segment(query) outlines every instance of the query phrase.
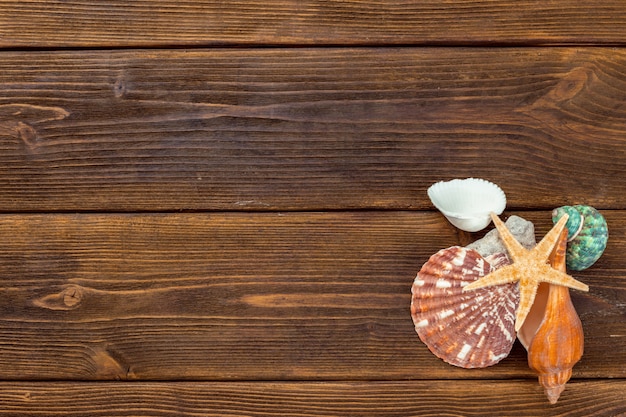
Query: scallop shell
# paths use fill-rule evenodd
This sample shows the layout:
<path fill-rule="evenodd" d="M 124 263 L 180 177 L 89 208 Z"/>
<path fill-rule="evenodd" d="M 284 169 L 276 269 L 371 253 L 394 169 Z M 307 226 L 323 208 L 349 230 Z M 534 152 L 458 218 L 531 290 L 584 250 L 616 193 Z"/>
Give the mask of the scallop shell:
<path fill-rule="evenodd" d="M 438 182 L 430 186 L 427 192 L 430 199 L 435 206 L 453 225 L 462 230 L 470 232 L 474 232 L 484 229 L 491 221 L 489 213 L 502 214 L 506 205 L 506 197 L 503 191 L 495 184 L 485 180 L 476 178 L 468 178 Z"/>
<path fill-rule="evenodd" d="M 563 206 L 555 209 L 552 214 L 552 218 L 555 223 L 565 214 L 570 215 L 566 227 L 568 230 L 568 241 L 566 261 L 567 267 L 572 270 L 580 271 L 590 267 L 600 258 L 606 247 L 608 240 L 608 228 L 605 218 L 595 208 L 585 205 L 577 205 L 573 206 Z"/>
<path fill-rule="evenodd" d="M 485 259 L 475 250 L 454 246 L 437 252 L 424 264 L 414 281 L 412 288 L 411 312 L 416 331 L 421 339 L 435 355 L 450 364 L 465 368 L 480 368 L 494 365 L 508 355 L 515 340 L 515 312 L 520 299 L 517 283 L 490 287 L 470 292 L 462 292 L 463 287 L 495 269 L 489 261 L 499 266 L 510 263 L 504 254 L 497 254 Z"/>

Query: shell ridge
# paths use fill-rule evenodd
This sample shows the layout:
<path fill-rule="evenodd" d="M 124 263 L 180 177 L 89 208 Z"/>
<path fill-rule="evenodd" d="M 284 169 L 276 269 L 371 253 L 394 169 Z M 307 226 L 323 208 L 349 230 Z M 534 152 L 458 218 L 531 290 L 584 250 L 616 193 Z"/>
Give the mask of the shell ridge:
<path fill-rule="evenodd" d="M 580 215 L 580 219 L 579 223 L 578 228 L 572 235 L 572 236 L 567 239 L 567 241 L 568 243 L 574 240 L 579 235 L 582 230 L 584 226 L 586 217 L 581 213 Z"/>

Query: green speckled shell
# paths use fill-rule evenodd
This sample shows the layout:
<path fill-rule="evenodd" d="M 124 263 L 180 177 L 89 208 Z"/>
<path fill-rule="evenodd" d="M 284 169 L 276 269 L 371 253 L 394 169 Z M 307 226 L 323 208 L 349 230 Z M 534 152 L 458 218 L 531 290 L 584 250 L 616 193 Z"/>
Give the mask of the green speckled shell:
<path fill-rule="evenodd" d="M 577 205 L 573 206 L 565 206 L 555 209 L 552 214 L 552 219 L 555 224 L 566 212 L 570 216 L 566 225 L 568 232 L 568 244 L 566 258 L 566 264 L 569 269 L 579 271 L 588 268 L 596 262 L 605 250 L 608 239 L 608 227 L 605 219 L 597 210 L 590 206 L 582 205 Z"/>

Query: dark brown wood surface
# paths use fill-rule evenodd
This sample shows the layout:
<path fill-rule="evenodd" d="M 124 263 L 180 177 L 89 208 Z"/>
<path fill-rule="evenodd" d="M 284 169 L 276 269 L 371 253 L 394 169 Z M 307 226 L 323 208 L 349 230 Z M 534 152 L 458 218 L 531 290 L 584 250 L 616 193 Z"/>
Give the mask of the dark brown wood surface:
<path fill-rule="evenodd" d="M 433 250 L 461 243 L 455 232 L 438 215 L 401 212 L 365 213 L 107 215 L 24 215 L 0 217 L 0 234 L 15 236 L 0 247 L 2 255 L 1 276 L 12 276 L 11 287 L 0 287 L 3 341 L 13 346 L 11 353 L 0 357 L 0 378 L 13 379 L 44 377 L 52 379 L 163 379 L 296 379 L 300 380 L 341 379 L 432 379 L 534 376 L 525 365 L 526 353 L 520 348 L 499 366 L 470 372 L 444 364 L 432 356 L 415 335 L 409 312 L 410 287 L 417 271 Z M 575 369 L 575 376 L 626 378 L 626 368 L 613 366 L 626 356 L 626 345 L 620 342 L 624 329 L 622 301 L 626 298 L 625 280 L 609 281 L 610 270 L 620 265 L 623 247 L 612 244 L 595 268 L 575 275 L 593 289 L 588 293 L 573 292 L 574 301 L 586 330 L 585 357 Z M 626 219 L 622 212 L 607 215 L 616 236 L 626 233 Z M 550 220 L 547 213 L 535 221 L 544 227 Z"/>
<path fill-rule="evenodd" d="M 0 47 L 51 47 L 68 46 L 79 47 L 236 45 L 385 44 L 529 44 L 625 44 L 626 8 L 621 0 L 563 0 L 556 2 L 537 0 L 500 0 L 462 1 L 413 0 L 397 1 L 243 0 L 234 2 L 208 1 L 181 2 L 116 0 L 104 2 L 56 1 L 13 1 L 1 0 Z"/>
<path fill-rule="evenodd" d="M 5 52 L 0 63 L 0 210 L 12 212 L 22 211 L 299 210 L 353 209 L 432 209 L 426 194 L 427 186 L 441 179 L 479 176 L 502 185 L 512 209 L 551 208 L 563 204 L 584 202 L 600 208 L 620 209 L 626 206 L 626 177 L 626 53 L 620 49 L 524 48 L 363 48 L 155 51 Z"/>
<path fill-rule="evenodd" d="M 520 415 L 547 407 L 534 376 L 527 366 L 525 350 L 517 344 L 508 358 L 492 368 L 468 371 L 446 365 L 428 352 L 415 335 L 408 311 L 410 285 L 416 271 L 434 249 L 461 243 L 472 236 L 459 235 L 438 213 L 386 212 L 318 213 L 111 214 L 1 215 L 0 234 L 13 237 L 3 243 L 0 275 L 13 277 L 1 290 L 3 354 L 0 358 L 0 378 L 8 380 L 177 380 L 246 381 L 250 380 L 327 381 L 358 380 L 398 381 L 425 380 L 437 387 L 426 390 L 431 407 L 440 406 L 446 395 L 470 395 L 468 382 L 452 381 L 471 379 L 472 390 L 507 396 L 502 407 L 519 406 L 513 412 Z M 624 357 L 624 280 L 611 274 L 620 269 L 626 220 L 622 211 L 607 211 L 607 219 L 615 236 L 603 257 L 593 268 L 575 275 L 592 287 L 590 293 L 571 293 L 586 332 L 586 354 L 574 370 L 574 390 L 568 388 L 557 410 L 562 414 L 614 412 L 622 407 L 620 394 L 612 393 L 602 407 L 586 396 L 624 387 L 620 381 L 599 390 L 600 382 L 575 384 L 579 378 L 625 378 Z M 299 385 L 280 387 L 281 395 L 266 400 L 268 407 L 281 411 L 282 395 L 293 396 L 292 390 L 303 390 L 325 404 L 325 392 L 336 392 L 334 387 Z M 161 391 L 179 390 L 178 385 L 141 386 L 139 395 L 134 386 L 112 385 L 119 396 L 159 396 Z M 104 405 L 99 393 L 101 385 L 79 385 L 88 399 L 77 410 Z M 536 223 L 538 236 L 551 227 L 548 212 L 517 212 Z M 32 395 L 50 405 L 49 387 L 25 384 L 22 391 L 44 390 Z M 369 395 L 387 397 L 393 390 L 395 402 L 411 384 L 398 391 L 375 385 Z M 462 415 L 481 408 L 478 401 L 452 407 Z M 243 389 L 235 384 L 234 393 L 223 385 L 219 389 L 227 398 Z M 343 413 L 355 412 L 353 401 L 348 395 Z M 230 405 L 241 412 L 251 405 L 243 400 Z M 416 413 L 424 406 L 418 401 L 408 409 Z M 514 387 L 522 392 L 520 398 L 509 396 Z M 405 411 L 403 403 L 389 410 Z M 154 408 L 168 407 L 155 399 Z M 71 393 L 73 384 L 61 385 Z"/>
<path fill-rule="evenodd" d="M 626 150 L 626 9 L 622 1 L 420 2 L 325 1 L 149 2 L 0 1 L 0 416 L 183 416 L 200 415 L 363 416 L 484 415 L 626 416 Z M 608 221 L 610 238 L 606 252 L 592 268 L 572 275 L 591 286 L 589 293 L 571 292 L 585 332 L 585 353 L 558 403 L 550 407 L 519 343 L 501 364 L 477 371 L 455 368 L 434 357 L 416 336 L 409 310 L 411 283 L 422 264 L 440 248 L 470 243 L 484 234 L 459 232 L 435 211 L 425 192 L 434 181 L 471 176 L 486 178 L 501 185 L 509 199 L 504 217 L 515 213 L 535 222 L 538 239 L 551 228 L 550 210 L 564 204 L 589 204 L 601 209 Z"/>
<path fill-rule="evenodd" d="M 300 417 L 352 416 L 391 417 L 418 416 L 436 417 L 443 416 L 587 416 L 591 417 L 622 416 L 626 411 L 623 395 L 626 385 L 623 380 L 597 381 L 574 381 L 567 386 L 571 394 L 554 406 L 545 406 L 539 388 L 516 381 L 445 381 L 292 383 L 288 382 L 224 383 L 132 383 L 132 390 L 119 383 L 42 383 L 20 382 L 0 385 L 0 403 L 11 405 L 0 410 L 0 416 L 22 417 L 35 415 L 58 416 L 102 416 L 121 415 L 144 416 L 219 416 L 230 415 L 261 416 L 274 415 Z"/>

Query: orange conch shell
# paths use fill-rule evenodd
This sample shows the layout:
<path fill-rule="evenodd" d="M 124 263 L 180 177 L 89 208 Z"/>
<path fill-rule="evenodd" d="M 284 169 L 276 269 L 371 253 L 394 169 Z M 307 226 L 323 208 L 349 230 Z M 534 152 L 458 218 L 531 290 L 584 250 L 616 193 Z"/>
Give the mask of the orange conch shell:
<path fill-rule="evenodd" d="M 581 322 L 572 304 L 567 287 L 552 284 L 540 283 L 535 301 L 527 318 L 518 334 L 518 338 L 528 351 L 528 358 L 529 366 L 539 374 L 539 382 L 544 389 L 550 403 L 555 404 L 571 376 L 573 367 L 582 357 L 584 345 L 583 331 Z M 555 269 L 566 271 L 565 260 L 567 230 L 561 235 L 550 258 L 550 262 Z"/>

